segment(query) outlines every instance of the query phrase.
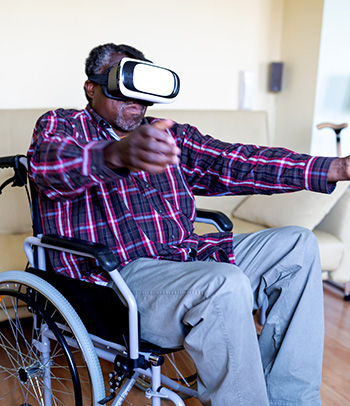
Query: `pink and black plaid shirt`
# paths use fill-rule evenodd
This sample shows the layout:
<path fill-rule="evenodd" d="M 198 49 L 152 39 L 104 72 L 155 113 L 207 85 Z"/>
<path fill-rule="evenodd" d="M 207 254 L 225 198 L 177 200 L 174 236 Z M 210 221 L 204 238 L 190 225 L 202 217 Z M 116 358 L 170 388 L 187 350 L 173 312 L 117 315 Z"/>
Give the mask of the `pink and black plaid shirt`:
<path fill-rule="evenodd" d="M 304 189 L 327 193 L 334 189 L 334 185 L 327 183 L 327 173 L 332 159 L 298 154 L 285 149 L 225 143 L 208 136 L 203 136 L 196 128 L 189 125 L 174 124 L 170 132 L 181 151 L 180 164 L 176 166 L 168 166 L 162 174 L 152 175 L 145 172 L 114 171 L 104 166 L 103 148 L 114 139 L 111 126 L 88 106 L 82 111 L 60 109 L 46 113 L 38 120 L 28 155 L 30 159 L 30 175 L 40 191 L 40 206 L 44 233 L 56 234 L 105 244 L 111 248 L 119 263 L 119 269 L 140 257 L 178 261 L 202 260 L 211 257 L 218 261 L 234 263 L 233 234 L 229 232 L 215 233 L 199 236 L 195 234 L 193 224 L 196 214 L 194 195 L 224 195 L 269 194 L 295 191 Z M 99 267 L 96 261 L 63 253 L 53 252 L 49 256 L 56 272 L 92 282 L 105 284 L 109 277 Z M 146 118 L 144 123 L 150 123 L 156 119 Z"/>

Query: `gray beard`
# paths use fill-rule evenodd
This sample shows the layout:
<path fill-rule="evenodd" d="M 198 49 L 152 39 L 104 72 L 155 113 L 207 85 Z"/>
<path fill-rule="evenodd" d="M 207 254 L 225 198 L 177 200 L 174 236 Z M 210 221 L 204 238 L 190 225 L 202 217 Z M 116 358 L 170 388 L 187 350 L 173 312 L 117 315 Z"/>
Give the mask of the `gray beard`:
<path fill-rule="evenodd" d="M 124 132 L 128 132 L 132 131 L 138 127 L 141 123 L 144 117 L 145 112 L 147 107 L 143 106 L 142 107 L 142 111 L 139 115 L 135 115 L 135 117 L 128 120 L 123 119 L 123 111 L 127 104 L 126 103 L 121 106 L 120 111 L 121 114 L 116 118 L 115 123 L 114 123 L 118 130 L 120 130 Z"/>

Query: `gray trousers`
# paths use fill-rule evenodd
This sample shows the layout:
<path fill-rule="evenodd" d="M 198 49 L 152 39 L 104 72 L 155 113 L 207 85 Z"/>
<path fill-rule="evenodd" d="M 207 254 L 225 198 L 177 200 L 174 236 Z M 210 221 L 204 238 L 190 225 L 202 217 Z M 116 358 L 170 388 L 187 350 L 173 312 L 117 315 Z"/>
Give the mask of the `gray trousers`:
<path fill-rule="evenodd" d="M 133 292 L 139 307 L 143 338 L 161 346 L 168 347 L 183 345 L 194 360 L 197 369 L 200 400 L 204 405 L 221 406 L 248 405 L 255 406 L 276 405 L 285 406 L 320 405 L 320 391 L 322 364 L 324 328 L 322 283 L 317 240 L 310 231 L 297 227 L 286 227 L 279 229 L 270 229 L 251 234 L 234 235 L 234 247 L 236 255 L 236 265 L 206 261 L 182 263 L 149 259 L 139 259 L 126 266 L 122 271 L 122 275 Z M 251 310 L 260 308 L 267 296 L 269 302 L 265 324 L 258 341 Z"/>

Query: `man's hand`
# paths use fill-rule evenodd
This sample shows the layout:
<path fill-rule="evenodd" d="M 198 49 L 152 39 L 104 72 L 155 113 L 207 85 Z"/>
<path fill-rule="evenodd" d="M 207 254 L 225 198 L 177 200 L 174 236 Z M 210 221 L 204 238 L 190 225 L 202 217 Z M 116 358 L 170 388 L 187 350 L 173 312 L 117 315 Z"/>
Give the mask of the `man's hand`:
<path fill-rule="evenodd" d="M 350 180 L 350 156 L 346 156 L 348 157 L 341 158 L 337 158 L 331 163 L 330 168 L 328 174 L 328 182 L 335 182 L 343 180 Z"/>
<path fill-rule="evenodd" d="M 143 170 L 152 173 L 159 173 L 163 171 L 167 165 L 177 165 L 179 162 L 180 149 L 175 145 L 174 140 L 165 130 L 169 128 L 174 124 L 172 120 L 162 120 L 150 125 L 142 125 L 130 133 L 119 141 L 114 142 L 108 145 L 104 150 L 105 162 L 108 167 L 113 169 L 118 168 L 127 168 L 131 170 Z"/>

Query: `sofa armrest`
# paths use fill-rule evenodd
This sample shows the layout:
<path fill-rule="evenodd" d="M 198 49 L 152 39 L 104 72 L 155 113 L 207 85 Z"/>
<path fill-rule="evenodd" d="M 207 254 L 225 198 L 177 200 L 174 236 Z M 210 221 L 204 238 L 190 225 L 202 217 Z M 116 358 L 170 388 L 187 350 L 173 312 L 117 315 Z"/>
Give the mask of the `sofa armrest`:
<path fill-rule="evenodd" d="M 338 237 L 342 240 L 350 238 L 350 189 L 347 189 L 338 201 L 322 221 L 318 224 L 316 228 L 330 233 Z"/>
<path fill-rule="evenodd" d="M 333 235 L 342 241 L 345 246 L 344 252 L 338 269 L 330 273 L 330 278 L 339 283 L 350 282 L 350 189 L 347 189 L 343 195 L 327 215 L 316 228 L 320 230 L 325 231 Z"/>

